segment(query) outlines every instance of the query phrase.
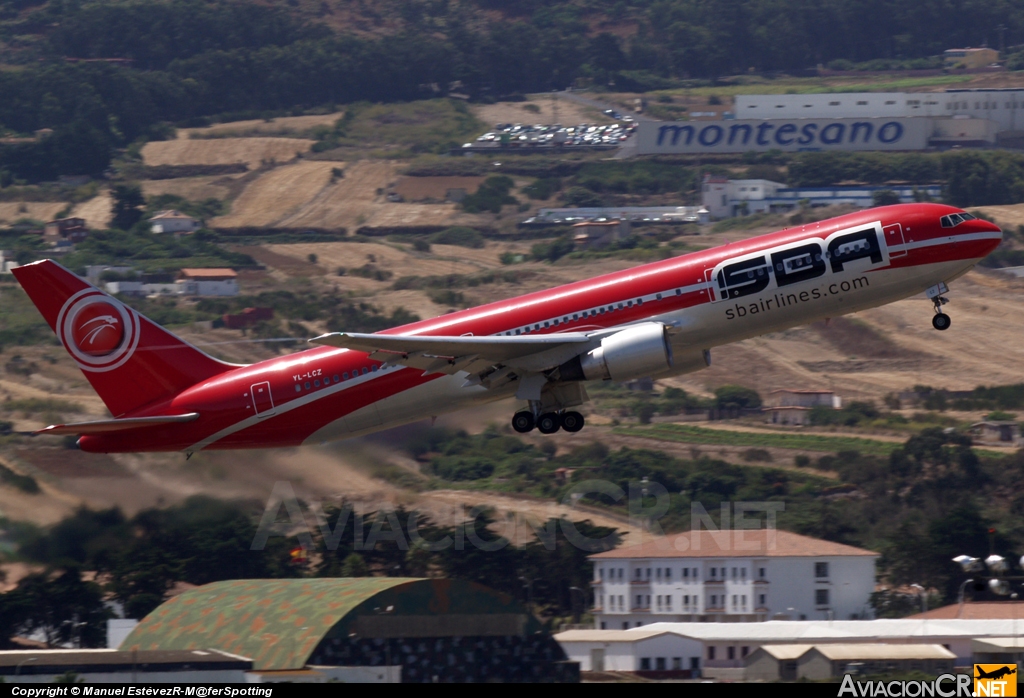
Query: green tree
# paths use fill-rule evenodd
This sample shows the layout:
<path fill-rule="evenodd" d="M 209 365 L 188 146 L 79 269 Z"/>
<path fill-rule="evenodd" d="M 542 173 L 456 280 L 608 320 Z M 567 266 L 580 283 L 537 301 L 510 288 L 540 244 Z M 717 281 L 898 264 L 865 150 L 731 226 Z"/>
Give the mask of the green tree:
<path fill-rule="evenodd" d="M 111 226 L 125 231 L 129 230 L 142 219 L 145 202 L 141 189 L 136 185 L 129 185 L 121 184 L 114 187 L 112 193 L 113 201 Z"/>
<path fill-rule="evenodd" d="M 876 190 L 872 195 L 872 201 L 874 206 L 885 206 L 899 204 L 901 199 L 897 193 L 889 189 L 883 189 L 881 190 Z"/>
<path fill-rule="evenodd" d="M 733 411 L 750 408 L 755 408 L 760 407 L 762 403 L 760 395 L 755 390 L 741 386 L 733 385 L 723 385 L 715 390 L 716 405 L 717 409 Z"/>
<path fill-rule="evenodd" d="M 369 569 L 363 557 L 355 552 L 353 552 L 344 559 L 341 571 L 341 577 L 364 577 L 369 576 Z"/>
<path fill-rule="evenodd" d="M 86 680 L 73 671 L 69 670 L 61 675 L 54 678 L 53 683 L 56 684 L 84 684 Z"/>
<path fill-rule="evenodd" d="M 103 595 L 98 583 L 83 581 L 77 568 L 71 567 L 57 572 L 41 572 L 28 575 L 19 582 L 18 587 L 6 595 L 15 597 L 8 601 L 20 617 L 19 634 L 40 633 L 50 647 L 70 644 L 77 647 L 101 647 L 105 645 L 106 635 L 105 621 L 112 615 L 103 603 Z"/>
<path fill-rule="evenodd" d="M 572 186 L 563 193 L 562 197 L 566 205 L 574 207 L 597 207 L 602 206 L 604 202 L 601 196 L 588 189 L 581 186 Z"/>

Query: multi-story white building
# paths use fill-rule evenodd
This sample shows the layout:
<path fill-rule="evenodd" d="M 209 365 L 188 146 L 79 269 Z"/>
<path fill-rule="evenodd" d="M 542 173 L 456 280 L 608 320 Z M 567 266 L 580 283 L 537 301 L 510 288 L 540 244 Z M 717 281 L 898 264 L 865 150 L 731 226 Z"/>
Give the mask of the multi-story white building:
<path fill-rule="evenodd" d="M 878 553 L 779 530 L 755 530 L 693 531 L 593 555 L 594 571 L 593 579 L 595 628 L 602 629 L 626 629 L 658 622 L 764 621 L 774 618 L 805 619 L 851 619 L 872 617 L 868 602 L 875 585 L 875 564 Z"/>

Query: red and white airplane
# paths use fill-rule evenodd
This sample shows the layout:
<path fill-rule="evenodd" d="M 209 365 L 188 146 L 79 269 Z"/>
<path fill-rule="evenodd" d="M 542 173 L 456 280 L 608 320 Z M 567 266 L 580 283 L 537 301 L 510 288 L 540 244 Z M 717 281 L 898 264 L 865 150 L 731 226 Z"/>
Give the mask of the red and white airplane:
<path fill-rule="evenodd" d="M 184 451 L 293 446 L 349 438 L 514 395 L 530 406 L 511 417 L 516 431 L 579 431 L 585 420 L 574 408 L 587 401 L 584 382 L 684 374 L 709 366 L 713 347 L 822 319 L 871 308 L 924 292 L 934 305 L 933 327 L 945 331 L 951 320 L 941 311 L 948 283 L 967 272 L 1002 241 L 1000 228 L 955 208 L 936 204 L 906 204 L 862 211 L 406 325 L 376 334 L 334 332 L 309 340 L 320 346 L 247 366 L 217 361 L 49 259 L 14 269 L 14 274 L 115 418 L 47 427 L 39 433 L 81 435 L 78 446 L 89 452 Z"/>

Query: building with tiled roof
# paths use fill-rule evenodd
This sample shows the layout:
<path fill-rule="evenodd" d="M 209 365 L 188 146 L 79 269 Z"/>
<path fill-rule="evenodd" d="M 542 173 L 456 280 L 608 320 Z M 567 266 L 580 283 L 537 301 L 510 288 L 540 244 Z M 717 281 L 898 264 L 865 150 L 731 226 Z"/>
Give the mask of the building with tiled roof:
<path fill-rule="evenodd" d="M 234 296 L 239 294 L 238 276 L 237 272 L 229 268 L 183 268 L 179 272 L 176 282 L 180 295 L 195 296 Z"/>
<path fill-rule="evenodd" d="M 656 538 L 638 545 L 619 548 L 591 556 L 594 566 L 594 612 L 596 628 L 626 629 L 658 622 L 726 621 L 761 621 L 777 618 L 802 619 L 838 619 L 871 617 L 869 598 L 874 589 L 876 552 L 774 529 L 697 531 Z"/>

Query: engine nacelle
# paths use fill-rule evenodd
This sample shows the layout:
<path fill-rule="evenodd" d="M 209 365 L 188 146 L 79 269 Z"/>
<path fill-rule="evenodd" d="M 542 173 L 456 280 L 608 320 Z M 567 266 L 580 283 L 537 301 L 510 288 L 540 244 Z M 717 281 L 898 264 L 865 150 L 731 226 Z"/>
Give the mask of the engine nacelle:
<path fill-rule="evenodd" d="M 602 339 L 600 346 L 583 355 L 575 357 L 560 367 L 559 376 L 561 380 L 607 380 L 622 381 L 666 372 L 673 368 L 673 356 L 665 325 L 653 322 L 639 324 L 622 330 Z"/>

